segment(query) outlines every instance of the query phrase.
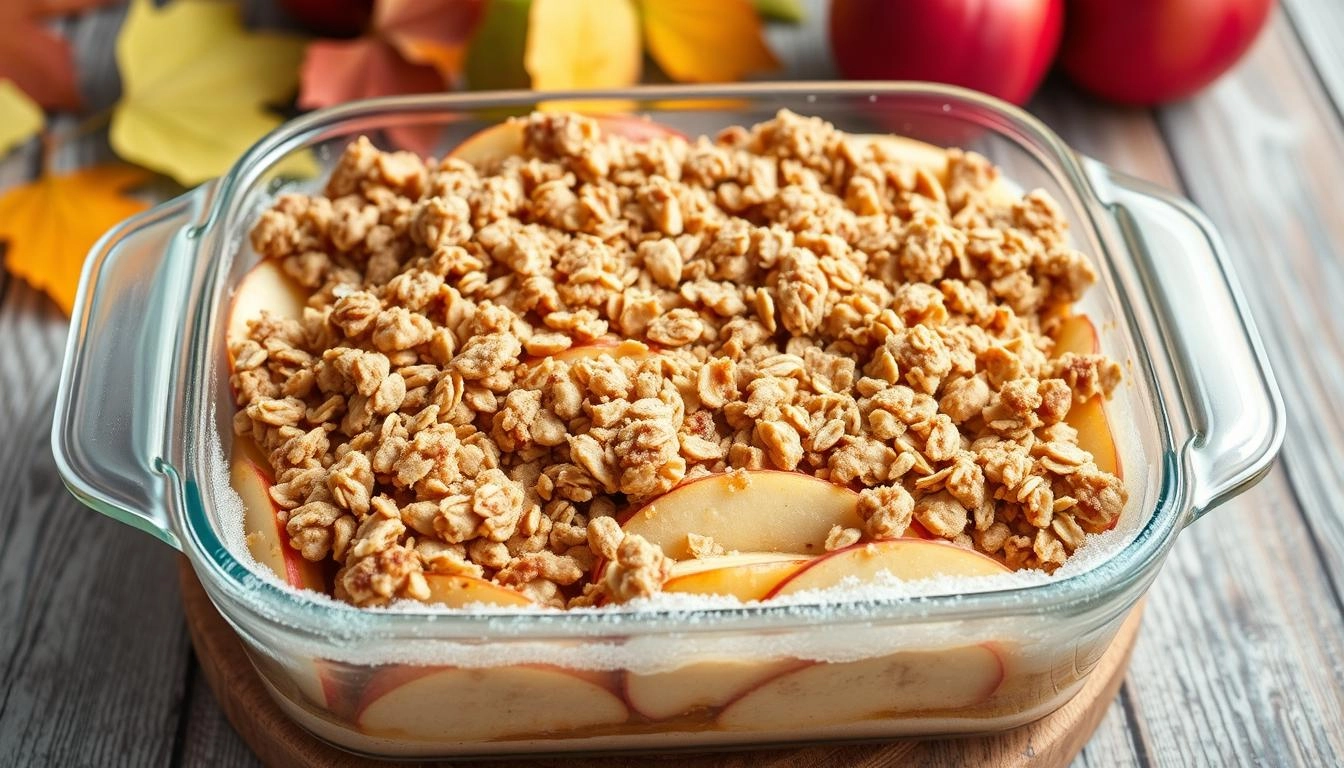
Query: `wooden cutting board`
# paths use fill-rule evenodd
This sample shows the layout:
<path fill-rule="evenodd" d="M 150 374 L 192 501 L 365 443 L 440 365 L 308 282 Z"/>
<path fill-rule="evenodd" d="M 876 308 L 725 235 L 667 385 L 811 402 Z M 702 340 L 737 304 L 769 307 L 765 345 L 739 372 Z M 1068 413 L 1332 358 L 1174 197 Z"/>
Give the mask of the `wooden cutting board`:
<path fill-rule="evenodd" d="M 651 765 L 675 768 L 782 768 L 899 765 L 998 768 L 1029 765 L 1040 768 L 1068 765 L 1090 738 L 1120 688 L 1139 628 L 1142 604 L 1135 608 L 1079 693 L 1058 711 L 1034 723 L 1009 731 L 980 737 L 913 740 L 858 744 L 830 744 L 808 747 L 705 754 L 684 754 L 511 760 L 508 764 L 528 768 L 622 768 Z M 283 768 L 368 768 L 398 764 L 357 757 L 325 744 L 291 721 L 271 698 L 248 659 L 236 635 L 214 608 L 186 560 L 181 560 L 182 597 L 190 635 L 203 672 L 233 727 L 265 765 Z M 419 762 L 418 766 L 452 764 Z"/>

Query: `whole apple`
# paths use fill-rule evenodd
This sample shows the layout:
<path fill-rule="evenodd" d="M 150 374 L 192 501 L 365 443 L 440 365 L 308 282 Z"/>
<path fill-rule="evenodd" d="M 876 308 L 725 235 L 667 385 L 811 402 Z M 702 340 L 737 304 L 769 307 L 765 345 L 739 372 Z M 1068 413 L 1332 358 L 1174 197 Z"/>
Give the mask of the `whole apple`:
<path fill-rule="evenodd" d="M 833 55 L 841 74 L 852 79 L 929 80 L 972 88 L 1023 105 L 1040 84 L 1057 51 L 1062 28 L 1063 0 L 833 0 L 828 31 Z"/>
<path fill-rule="evenodd" d="M 1274 0 L 1069 0 L 1066 10 L 1066 28 L 1060 56 L 1062 69 L 1078 85 L 1106 99 L 1134 105 L 1152 105 L 1186 97 L 1213 81 L 1230 67 L 1245 53 L 1266 21 Z"/>
<path fill-rule="evenodd" d="M 371 19 L 373 0 L 281 0 L 280 4 L 289 15 L 306 27 L 321 34 L 337 37 L 350 37 L 360 34 Z"/>

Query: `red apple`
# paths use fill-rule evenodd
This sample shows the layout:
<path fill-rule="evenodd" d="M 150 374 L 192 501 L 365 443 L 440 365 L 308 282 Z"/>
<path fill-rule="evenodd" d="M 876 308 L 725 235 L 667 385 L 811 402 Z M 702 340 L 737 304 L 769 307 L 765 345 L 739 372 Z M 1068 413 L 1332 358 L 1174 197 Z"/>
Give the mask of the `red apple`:
<path fill-rule="evenodd" d="M 828 31 L 833 55 L 841 73 L 849 79 L 928 80 L 972 88 L 1018 104 L 1026 103 L 1043 78 L 1058 47 L 1062 26 L 1063 0 L 833 0 Z"/>
<path fill-rule="evenodd" d="M 372 14 L 373 0 L 281 0 L 280 4 L 289 15 L 309 29 L 327 36 L 338 37 L 349 37 L 359 34 L 369 22 Z"/>
<path fill-rule="evenodd" d="M 1066 27 L 1060 53 L 1061 68 L 1078 85 L 1106 99 L 1133 105 L 1152 105 L 1186 97 L 1213 81 L 1243 56 L 1266 21 L 1274 0 L 1087 0 L 1069 0 L 1067 9 Z"/>

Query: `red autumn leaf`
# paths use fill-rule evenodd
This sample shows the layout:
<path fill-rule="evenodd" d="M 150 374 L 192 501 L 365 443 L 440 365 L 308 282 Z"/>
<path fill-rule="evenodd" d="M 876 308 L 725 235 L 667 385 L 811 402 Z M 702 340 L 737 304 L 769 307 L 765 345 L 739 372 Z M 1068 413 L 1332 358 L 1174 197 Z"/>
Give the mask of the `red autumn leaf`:
<path fill-rule="evenodd" d="M 69 46 L 66 41 L 46 28 L 40 21 L 46 17 L 68 14 L 108 3 L 112 0 L 0 0 L 0 79 L 9 79 L 41 106 L 48 109 L 77 109 L 81 103 Z"/>
<path fill-rule="evenodd" d="M 444 82 L 436 69 L 430 66 L 408 63 L 390 43 L 375 36 L 346 41 L 322 40 L 309 45 L 300 71 L 301 89 L 298 101 L 300 107 L 307 109 L 325 107 L 357 99 L 379 96 L 440 91 L 444 88 Z"/>
<path fill-rule="evenodd" d="M 481 16 L 484 0 L 379 0 L 374 10 L 373 27 L 376 33 L 388 41 L 410 62 L 433 65 L 449 82 L 460 72 L 467 45 Z"/>

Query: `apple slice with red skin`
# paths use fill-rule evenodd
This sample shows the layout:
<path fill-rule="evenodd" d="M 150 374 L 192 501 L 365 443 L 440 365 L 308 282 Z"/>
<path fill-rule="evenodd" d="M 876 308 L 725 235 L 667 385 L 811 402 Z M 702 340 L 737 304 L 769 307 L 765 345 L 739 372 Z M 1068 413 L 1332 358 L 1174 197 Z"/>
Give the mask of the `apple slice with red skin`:
<path fill-rule="evenodd" d="M 733 555 L 726 555 L 679 562 L 675 564 L 669 577 L 662 586 L 663 592 L 709 595 L 731 595 L 743 601 L 762 600 L 784 580 L 792 575 L 809 561 L 809 556 L 771 553 L 745 553 Z"/>
<path fill-rule="evenodd" d="M 229 313 L 226 334 L 227 341 L 231 343 L 246 336 L 249 322 L 260 317 L 264 309 L 277 317 L 287 319 L 301 319 L 306 305 L 306 294 L 300 285 L 285 273 L 279 261 L 272 259 L 263 259 L 247 272 L 236 287 Z"/>
<path fill-rule="evenodd" d="M 356 723 L 363 732 L 391 738 L 430 739 L 457 742 L 476 742 L 502 738 L 556 734 L 626 722 L 630 713 L 621 698 L 587 674 L 538 665 L 472 669 L 453 667 L 392 667 L 379 670 L 372 676 L 357 708 Z"/>
<path fill-rule="evenodd" d="M 231 484 L 244 503 L 243 522 L 247 546 L 254 559 L 290 586 L 321 592 L 327 591 L 323 565 L 305 559 L 289 542 L 288 534 L 279 517 L 279 509 L 270 497 L 269 491 L 273 484 L 271 474 L 255 445 L 245 438 L 235 437 L 230 473 Z M 351 712 L 352 697 L 341 683 L 339 674 L 331 670 L 320 660 L 301 661 L 285 665 L 285 671 L 307 699 L 338 714 Z"/>
<path fill-rule="evenodd" d="M 714 660 L 693 663 L 667 672 L 648 674 L 627 673 L 624 679 L 625 699 L 636 712 L 652 720 L 663 720 L 692 712 L 699 709 L 720 707 L 770 679 L 805 666 L 808 662 L 793 660 L 758 662 L 739 660 Z"/>
<path fill-rule="evenodd" d="M 235 438 L 235 448 L 231 463 L 231 484 L 243 501 L 243 522 L 248 549 L 256 560 L 288 585 L 325 593 L 325 580 L 321 564 L 306 560 L 291 544 L 284 524 L 279 517 L 279 509 L 270 497 L 269 491 L 273 484 L 269 470 L 248 455 L 249 449 L 243 445 L 245 438 Z"/>
<path fill-rule="evenodd" d="M 861 528 L 863 523 L 857 512 L 857 492 L 804 473 L 757 469 L 711 475 L 682 484 L 633 511 L 622 523 L 626 534 L 637 534 L 660 546 L 666 555 L 678 561 L 692 558 L 687 538 L 690 533 L 709 537 L 725 550 L 758 551 L 804 554 L 823 553 L 825 541 L 832 527 Z"/>
<path fill-rule="evenodd" d="M 874 581 L 880 574 L 887 573 L 900 580 L 916 580 L 940 576 L 961 577 L 988 576 L 1010 572 L 1009 568 L 988 556 L 946 542 L 913 538 L 901 538 L 856 544 L 816 558 L 778 586 L 766 599 L 812 590 L 822 590 L 834 587 L 851 578 L 863 583 Z"/>
<path fill-rule="evenodd" d="M 462 160 L 476 166 L 482 166 L 521 154 L 524 148 L 524 131 L 525 121 L 521 119 L 510 119 L 485 128 L 470 136 L 450 152 L 448 157 Z M 685 138 L 680 132 L 648 119 L 631 115 L 592 116 L 604 134 L 620 136 L 635 141 L 674 137 Z"/>
<path fill-rule="evenodd" d="M 519 592 L 483 579 L 465 575 L 425 574 L 425 578 L 429 587 L 430 597 L 423 602 L 434 604 L 441 604 L 451 608 L 460 608 L 470 605 L 479 604 L 511 607 L 532 605 L 533 601 Z"/>
<path fill-rule="evenodd" d="M 1078 432 L 1078 446 L 1093 455 L 1094 461 L 1101 470 L 1121 477 L 1122 468 L 1119 454 L 1101 396 L 1095 396 L 1081 403 L 1074 402 L 1064 420 Z M 1054 336 L 1056 357 L 1069 353 L 1082 355 L 1100 353 L 1099 338 L 1094 325 L 1086 315 L 1076 314 L 1062 319 L 1056 328 Z"/>
<path fill-rule="evenodd" d="M 1004 678 L 1004 667 L 998 655 L 985 644 L 930 651 L 904 651 L 880 657 L 844 663 L 814 663 L 768 680 L 728 704 L 720 713 L 716 723 L 725 730 L 785 732 L 852 723 L 906 713 L 964 709 L 992 697 Z"/>

